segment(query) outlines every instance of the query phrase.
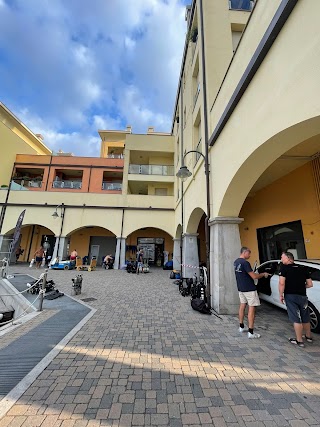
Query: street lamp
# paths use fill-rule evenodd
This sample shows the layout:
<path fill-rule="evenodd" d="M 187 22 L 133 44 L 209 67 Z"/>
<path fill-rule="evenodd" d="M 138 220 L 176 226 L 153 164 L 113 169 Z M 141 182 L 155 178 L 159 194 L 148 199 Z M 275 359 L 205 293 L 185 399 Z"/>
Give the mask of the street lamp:
<path fill-rule="evenodd" d="M 208 224 L 210 216 L 210 200 L 209 177 L 209 170 L 208 155 L 205 156 L 204 154 L 196 150 L 190 150 L 183 155 L 182 165 L 176 175 L 180 179 L 184 182 L 192 175 L 191 171 L 184 165 L 184 160 L 186 156 L 190 153 L 195 153 L 203 157 L 204 161 L 206 180 L 206 193 L 207 211 L 205 221 L 205 235 L 206 253 L 207 277 L 207 286 L 206 290 L 207 296 L 207 303 L 211 308 L 211 301 L 210 278 L 210 245 L 209 224 Z M 181 197 L 183 198 L 183 193 Z"/>
<path fill-rule="evenodd" d="M 59 217 L 63 218 L 64 214 L 64 204 L 60 205 L 59 205 L 55 208 L 55 212 L 52 215 L 53 218 L 55 219 Z M 57 209 L 60 208 L 61 208 L 61 215 L 59 215 Z"/>
<path fill-rule="evenodd" d="M 63 227 L 64 221 L 65 206 L 63 202 L 61 205 L 56 206 L 55 211 L 52 215 L 53 218 L 55 219 L 59 217 L 62 218 L 60 230 L 60 233 L 58 239 L 57 252 L 57 256 L 59 256 L 60 242 L 60 241 L 62 234 Z M 59 208 L 61 209 L 61 213 L 59 216 L 58 209 Z"/>

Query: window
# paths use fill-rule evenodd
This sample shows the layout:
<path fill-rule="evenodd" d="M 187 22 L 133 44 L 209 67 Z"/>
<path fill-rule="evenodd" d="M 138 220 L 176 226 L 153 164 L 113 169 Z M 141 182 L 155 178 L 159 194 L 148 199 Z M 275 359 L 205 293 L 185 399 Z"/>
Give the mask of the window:
<path fill-rule="evenodd" d="M 231 9 L 238 10 L 251 11 L 252 7 L 253 7 L 254 1 L 252 0 L 229 0 L 229 8 Z"/>

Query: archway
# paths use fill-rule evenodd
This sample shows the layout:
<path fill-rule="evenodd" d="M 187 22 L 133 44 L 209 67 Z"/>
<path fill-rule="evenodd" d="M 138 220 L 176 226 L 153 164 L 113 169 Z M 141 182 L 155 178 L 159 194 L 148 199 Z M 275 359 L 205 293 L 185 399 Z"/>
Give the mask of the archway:
<path fill-rule="evenodd" d="M 47 256 L 52 255 L 55 243 L 55 235 L 53 231 L 46 227 L 42 225 L 38 224 L 24 224 L 21 228 L 20 239 L 19 243 L 23 251 L 23 253 L 18 257 L 18 262 L 30 262 L 34 258 L 34 254 L 38 247 L 42 246 L 46 240 L 49 245 L 47 249 Z M 14 233 L 14 228 L 5 233 L 2 245 L 1 252 L 5 252 L 9 250 L 9 246 Z M 11 254 L 11 262 L 15 262 L 16 260 L 15 254 Z"/>
<path fill-rule="evenodd" d="M 89 261 L 94 256 L 97 260 L 97 265 L 101 265 L 105 256 L 109 254 L 115 255 L 116 249 L 116 235 L 107 229 L 102 227 L 87 225 L 87 226 L 78 228 L 69 233 L 62 244 L 64 245 L 63 250 L 63 257 L 69 258 L 70 253 L 75 249 L 81 258 L 88 257 Z"/>
<path fill-rule="evenodd" d="M 138 248 L 142 248 L 144 252 L 144 255 L 148 263 L 155 266 L 162 267 L 167 261 L 172 259 L 173 255 L 173 240 L 172 236 L 162 229 L 154 227 L 146 227 L 135 230 L 127 236 L 126 243 L 126 260 L 135 259 L 137 250 Z"/>

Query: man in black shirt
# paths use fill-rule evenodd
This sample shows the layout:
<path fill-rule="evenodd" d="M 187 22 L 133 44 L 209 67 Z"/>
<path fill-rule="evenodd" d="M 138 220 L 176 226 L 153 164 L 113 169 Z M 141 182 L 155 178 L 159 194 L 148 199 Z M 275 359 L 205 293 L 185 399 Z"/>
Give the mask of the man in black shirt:
<path fill-rule="evenodd" d="M 248 332 L 248 338 L 260 338 L 260 334 L 253 332 L 255 316 L 255 307 L 261 305 L 254 281 L 254 279 L 259 279 L 263 277 L 268 277 L 269 273 L 254 273 L 249 262 L 247 261 L 251 255 L 251 250 L 247 247 L 242 247 L 240 253 L 240 257 L 234 261 L 234 266 L 237 285 L 239 293 L 240 304 L 239 309 L 239 332 Z M 248 311 L 248 330 L 245 330 L 244 325 L 244 320 L 245 310 L 247 305 L 249 306 Z"/>
<path fill-rule="evenodd" d="M 308 299 L 306 295 L 306 288 L 311 288 L 313 285 L 308 271 L 306 267 L 294 263 L 294 255 L 290 252 L 284 252 L 281 257 L 282 264 L 279 275 L 279 291 L 281 303 L 286 303 L 289 319 L 293 324 L 295 332 L 296 338 L 290 338 L 289 341 L 293 344 L 304 347 L 302 335 L 304 330 L 306 341 L 312 343 L 310 323 L 310 315 L 308 307 Z"/>

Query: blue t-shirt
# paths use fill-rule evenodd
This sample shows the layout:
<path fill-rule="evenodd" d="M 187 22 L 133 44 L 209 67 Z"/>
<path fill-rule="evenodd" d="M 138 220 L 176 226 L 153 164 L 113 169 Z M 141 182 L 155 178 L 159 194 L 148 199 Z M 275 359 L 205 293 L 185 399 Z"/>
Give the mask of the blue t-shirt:
<path fill-rule="evenodd" d="M 252 272 L 253 271 L 249 262 L 243 258 L 239 258 L 234 261 L 234 266 L 236 279 L 238 290 L 239 291 L 244 292 L 248 292 L 257 290 L 257 289 L 252 278 L 248 273 Z"/>

